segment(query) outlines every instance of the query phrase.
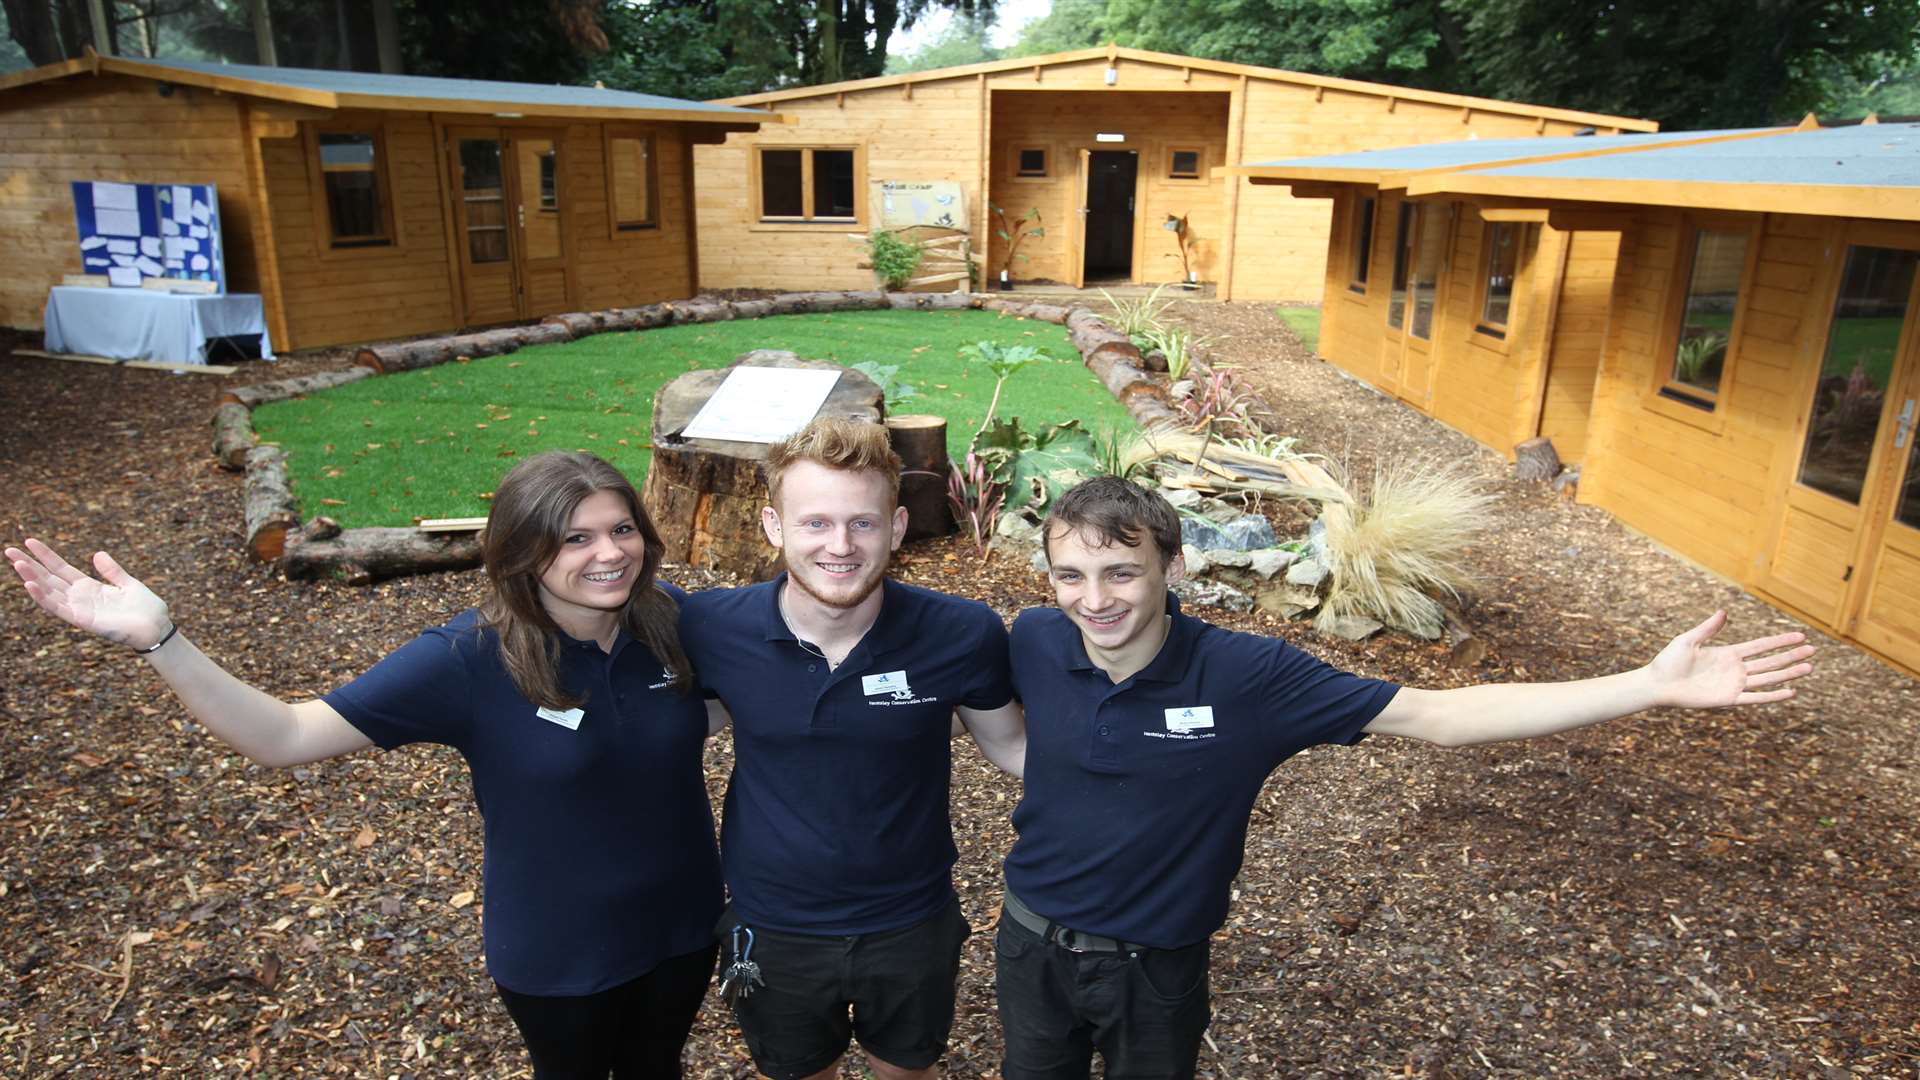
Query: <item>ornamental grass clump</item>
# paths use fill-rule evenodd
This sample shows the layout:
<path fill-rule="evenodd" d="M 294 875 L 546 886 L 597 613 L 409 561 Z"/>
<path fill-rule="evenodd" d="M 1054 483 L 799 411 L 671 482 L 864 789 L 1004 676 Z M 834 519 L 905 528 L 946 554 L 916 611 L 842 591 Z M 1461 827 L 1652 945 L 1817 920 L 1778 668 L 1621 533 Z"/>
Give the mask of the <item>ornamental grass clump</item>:
<path fill-rule="evenodd" d="M 1316 625 L 1326 629 L 1345 616 L 1361 616 L 1430 640 L 1441 636 L 1446 618 L 1438 595 L 1455 598 L 1474 581 L 1464 557 L 1482 530 L 1487 510 L 1495 501 L 1468 464 L 1425 461 L 1385 462 L 1375 470 L 1371 491 L 1347 504 L 1326 503 L 1320 518 L 1324 526 L 1322 559 L 1329 569 L 1328 591 L 1316 617 Z"/>

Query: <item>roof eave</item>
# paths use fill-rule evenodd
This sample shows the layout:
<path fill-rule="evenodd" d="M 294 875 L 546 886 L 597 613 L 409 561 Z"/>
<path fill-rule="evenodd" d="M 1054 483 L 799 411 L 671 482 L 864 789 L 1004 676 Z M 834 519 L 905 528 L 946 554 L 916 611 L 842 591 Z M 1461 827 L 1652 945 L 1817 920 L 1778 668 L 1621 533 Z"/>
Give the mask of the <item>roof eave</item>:
<path fill-rule="evenodd" d="M 1503 177 L 1464 173 L 1422 175 L 1409 182 L 1408 195 L 1483 196 L 1530 202 L 1572 202 L 1909 221 L 1920 221 L 1920 188 L 1852 185 L 1749 183 L 1578 178 Z"/>

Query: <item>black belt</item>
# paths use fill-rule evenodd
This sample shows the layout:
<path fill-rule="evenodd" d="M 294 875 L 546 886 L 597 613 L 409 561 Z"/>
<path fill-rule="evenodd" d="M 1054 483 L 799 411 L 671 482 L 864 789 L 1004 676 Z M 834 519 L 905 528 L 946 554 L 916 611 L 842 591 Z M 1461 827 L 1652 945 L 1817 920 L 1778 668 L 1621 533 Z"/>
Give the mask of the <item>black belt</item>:
<path fill-rule="evenodd" d="M 1002 913 L 1019 925 L 1035 933 L 1045 942 L 1075 953 L 1101 952 L 1130 953 L 1145 951 L 1148 947 L 1104 936 L 1077 931 L 1057 923 L 1032 910 L 1011 891 L 1006 891 Z"/>

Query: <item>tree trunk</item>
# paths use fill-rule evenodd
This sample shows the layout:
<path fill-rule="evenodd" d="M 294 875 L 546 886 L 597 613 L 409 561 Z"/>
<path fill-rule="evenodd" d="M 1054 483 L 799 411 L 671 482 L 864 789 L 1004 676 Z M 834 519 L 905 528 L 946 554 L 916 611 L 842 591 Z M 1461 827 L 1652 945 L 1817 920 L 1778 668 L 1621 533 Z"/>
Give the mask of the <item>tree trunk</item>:
<path fill-rule="evenodd" d="M 954 523 L 947 496 L 950 462 L 947 447 L 947 421 L 942 417 L 927 415 L 896 415 L 885 420 L 893 448 L 902 460 L 900 503 L 908 512 L 907 541 L 946 535 L 954 529 Z"/>
<path fill-rule="evenodd" d="M 283 570 L 291 580 L 331 579 L 362 586 L 383 578 L 417 573 L 464 570 L 481 564 L 480 533 L 424 533 L 408 526 L 347 529 L 328 539 L 307 539 L 299 535 L 285 549 Z"/>
<path fill-rule="evenodd" d="M 665 544 L 667 561 L 737 573 L 760 581 L 773 576 L 779 568 L 778 552 L 765 541 L 758 520 L 767 498 L 762 467 L 771 446 L 761 443 L 682 438 L 680 434 L 735 367 L 837 368 L 831 363 L 801 359 L 791 352 L 761 350 L 744 355 L 728 368 L 689 372 L 674 379 L 656 394 L 652 425 L 653 454 L 643 496 L 648 511 Z M 820 410 L 821 415 L 849 416 L 879 422 L 883 414 L 881 389 L 857 371 L 842 369 L 840 379 Z"/>
<path fill-rule="evenodd" d="M 1517 479 L 1544 482 L 1551 480 L 1561 472 L 1562 465 L 1556 451 L 1548 437 L 1542 436 L 1527 440 L 1515 446 L 1515 468 Z"/>
<path fill-rule="evenodd" d="M 291 494 L 286 467 L 286 454 L 277 446 L 255 446 L 248 454 L 246 461 L 246 495 L 245 514 L 248 551 L 256 561 L 268 562 L 279 558 L 285 552 L 287 532 L 300 524 L 297 503 Z"/>
<path fill-rule="evenodd" d="M 355 367 L 347 369 L 323 372 L 230 389 L 222 395 L 222 404 L 234 404 L 250 409 L 266 403 L 287 399 L 343 385 L 369 377 L 376 372 L 366 367 Z"/>
<path fill-rule="evenodd" d="M 251 424 L 249 407 L 228 401 L 217 408 L 213 423 L 214 434 L 213 450 L 222 467 L 232 471 L 240 471 L 245 468 L 249 452 L 257 442 Z"/>

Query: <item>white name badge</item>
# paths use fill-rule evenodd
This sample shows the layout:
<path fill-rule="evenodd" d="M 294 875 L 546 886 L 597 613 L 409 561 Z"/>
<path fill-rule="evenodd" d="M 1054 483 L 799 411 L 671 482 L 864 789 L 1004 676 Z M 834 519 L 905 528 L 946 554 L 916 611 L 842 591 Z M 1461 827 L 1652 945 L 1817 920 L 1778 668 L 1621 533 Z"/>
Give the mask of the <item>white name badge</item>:
<path fill-rule="evenodd" d="M 1164 710 L 1167 731 L 1181 733 L 1214 728 L 1214 723 L 1211 707 L 1207 706 L 1184 707 Z"/>
<path fill-rule="evenodd" d="M 906 673 L 903 669 L 892 672 L 862 676 L 863 693 L 868 696 L 887 694 L 905 694 L 910 692 Z"/>
<path fill-rule="evenodd" d="M 540 718 L 547 720 L 571 730 L 577 730 L 584 716 L 583 709 L 575 708 L 562 711 L 543 707 L 536 710 L 536 715 Z"/>

